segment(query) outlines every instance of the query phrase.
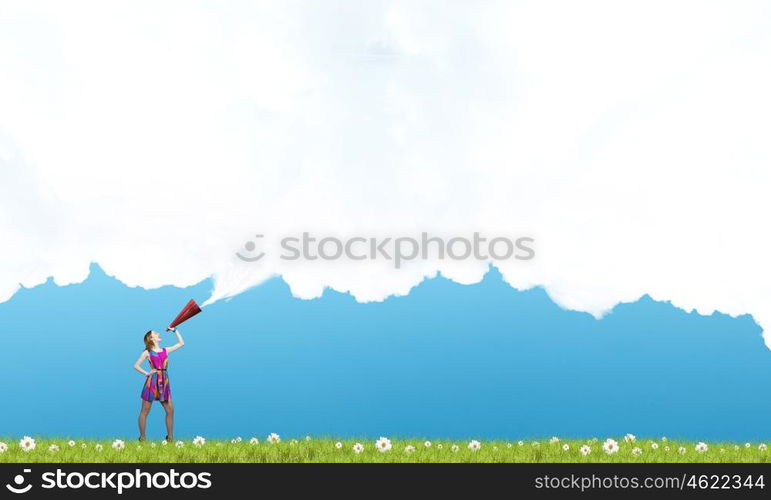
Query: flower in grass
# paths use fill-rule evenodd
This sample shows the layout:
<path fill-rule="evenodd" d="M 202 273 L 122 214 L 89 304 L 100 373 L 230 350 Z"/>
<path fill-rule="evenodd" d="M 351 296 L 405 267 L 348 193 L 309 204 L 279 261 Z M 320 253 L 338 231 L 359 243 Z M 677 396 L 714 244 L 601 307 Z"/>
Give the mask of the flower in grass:
<path fill-rule="evenodd" d="M 0 453 L 4 453 L 8 450 L 8 446 L 6 443 L 2 442 L 0 442 Z"/>
<path fill-rule="evenodd" d="M 155 442 L 151 442 L 150 445 L 151 448 L 155 448 L 156 447 L 156 443 Z"/>
<path fill-rule="evenodd" d="M 653 442 L 652 444 L 651 442 L 651 448 L 654 450 L 658 449 L 659 445 L 657 443 Z"/>
<path fill-rule="evenodd" d="M 86 443 L 82 443 L 81 446 L 82 449 L 86 449 L 87 447 Z"/>
<path fill-rule="evenodd" d="M 615 453 L 619 451 L 619 447 L 618 442 L 612 439 L 608 438 L 603 444 L 602 448 L 607 454 L 611 454 Z"/>
<path fill-rule="evenodd" d="M 632 454 L 635 455 L 641 455 L 642 453 L 642 449 L 638 447 L 636 447 L 632 449 Z"/>
<path fill-rule="evenodd" d="M 124 441 L 120 440 L 121 439 L 116 439 L 112 444 L 112 448 L 119 451 L 124 449 L 125 445 Z"/>
<path fill-rule="evenodd" d="M 663 442 L 667 442 L 668 440 L 666 436 L 662 436 L 661 441 Z"/>
<path fill-rule="evenodd" d="M 442 443 L 438 443 L 437 445 L 437 449 L 442 449 L 443 447 Z"/>
<path fill-rule="evenodd" d="M 749 449 L 750 447 L 751 449 L 751 443 L 747 442 L 746 444 L 745 442 L 745 448 Z"/>
<path fill-rule="evenodd" d="M 512 443 L 507 443 L 507 448 L 512 448 L 513 444 L 512 446 Z"/>
<path fill-rule="evenodd" d="M 550 438 L 549 443 L 552 444 L 558 443 L 561 440 L 558 437 L 554 436 Z"/>
<path fill-rule="evenodd" d="M 535 441 L 532 443 L 532 447 L 539 447 L 540 445 L 541 444 L 537 441 Z"/>
<path fill-rule="evenodd" d="M 459 450 L 459 446 L 457 444 L 453 444 L 451 447 L 451 451 L 455 453 L 457 453 Z"/>
<path fill-rule="evenodd" d="M 168 441 L 164 439 L 161 443 L 164 447 L 165 446 L 168 444 Z"/>
<path fill-rule="evenodd" d="M 360 442 L 359 444 L 358 442 L 353 445 L 352 450 L 355 452 L 353 453 L 359 454 L 363 452 L 364 451 L 364 447 Z"/>
<path fill-rule="evenodd" d="M 758 445 L 758 450 L 763 452 L 767 451 L 767 445 L 764 443 L 762 443 Z"/>
<path fill-rule="evenodd" d="M 524 442 L 520 440 L 520 441 L 517 442 L 518 446 L 520 446 L 520 447 L 524 445 Z"/>
<path fill-rule="evenodd" d="M 475 452 L 481 449 L 481 443 L 477 440 L 473 440 L 469 442 L 467 448 Z"/>
<path fill-rule="evenodd" d="M 685 454 L 687 450 L 683 447 L 682 446 L 678 448 L 678 453 L 681 454 Z"/>
<path fill-rule="evenodd" d="M 54 453 L 59 451 L 59 446 L 55 444 L 51 444 L 49 447 L 49 451 Z"/>
<path fill-rule="evenodd" d="M 68 443 L 67 443 L 69 447 L 74 447 L 76 443 L 74 440 L 69 440 Z"/>
<path fill-rule="evenodd" d="M 740 449 L 738 445 L 734 445 L 734 450 L 737 451 Z"/>
<path fill-rule="evenodd" d="M 235 443 L 240 443 L 242 442 L 242 438 L 239 436 L 238 435 L 235 439 Z"/>
<path fill-rule="evenodd" d="M 335 444 L 335 448 L 338 449 L 342 449 L 343 445 L 342 442 L 336 442 Z"/>
<path fill-rule="evenodd" d="M 670 451 L 670 447 L 669 446 L 665 446 L 664 449 L 665 452 L 669 452 Z"/>
<path fill-rule="evenodd" d="M 254 437 L 253 436 L 250 440 L 250 444 L 253 445 L 258 445 L 259 443 L 259 442 L 258 438 Z"/>
<path fill-rule="evenodd" d="M 695 450 L 700 453 L 703 453 L 707 451 L 709 449 L 708 448 L 707 444 L 703 442 L 700 442 L 695 445 Z"/>
<path fill-rule="evenodd" d="M 103 447 L 104 446 L 98 443 L 96 444 L 95 445 L 95 450 L 98 451 L 102 451 Z"/>
<path fill-rule="evenodd" d="M 386 452 L 392 449 L 392 444 L 391 442 L 388 438 L 384 437 L 381 436 L 375 443 L 375 445 L 379 452 Z"/>
<path fill-rule="evenodd" d="M 34 450 L 36 446 L 36 443 L 34 439 L 28 436 L 25 436 L 20 440 L 19 445 L 23 452 L 28 452 Z"/>
<path fill-rule="evenodd" d="M 416 449 L 415 447 L 411 445 L 407 445 L 404 450 L 404 452 L 408 454 L 412 453 L 416 451 Z"/>
<path fill-rule="evenodd" d="M 587 445 L 585 444 L 584 446 L 583 444 L 579 450 L 582 455 L 585 456 L 589 455 L 591 452 L 591 448 Z"/>
<path fill-rule="evenodd" d="M 239 442 L 234 438 L 232 439 L 231 440 L 231 444 L 236 444 Z"/>
<path fill-rule="evenodd" d="M 306 434 L 305 439 L 307 442 L 311 441 L 311 436 L 307 435 Z"/>
<path fill-rule="evenodd" d="M 570 448 L 568 444 L 567 443 L 562 446 L 563 451 L 568 452 Z"/>
<path fill-rule="evenodd" d="M 200 448 L 201 447 L 206 444 L 206 440 L 204 437 L 200 436 L 196 436 L 193 440 L 193 445 Z"/>
<path fill-rule="evenodd" d="M 636 436 L 632 434 L 629 433 L 624 436 L 624 441 L 628 443 L 633 442 L 635 442 L 636 438 Z"/>
<path fill-rule="evenodd" d="M 177 441 L 175 444 L 176 447 L 181 449 L 182 448 L 184 447 L 184 442 L 182 441 Z"/>
<path fill-rule="evenodd" d="M 431 442 L 427 440 L 427 441 L 424 442 L 424 446 L 427 448 L 430 448 L 432 444 Z"/>
<path fill-rule="evenodd" d="M 276 444 L 280 442 L 281 440 L 279 435 L 275 433 L 270 433 L 268 437 L 267 436 L 267 441 L 271 444 Z"/>
<path fill-rule="evenodd" d="M 298 442 L 296 439 L 292 439 L 289 444 L 293 446 L 299 443 Z"/>

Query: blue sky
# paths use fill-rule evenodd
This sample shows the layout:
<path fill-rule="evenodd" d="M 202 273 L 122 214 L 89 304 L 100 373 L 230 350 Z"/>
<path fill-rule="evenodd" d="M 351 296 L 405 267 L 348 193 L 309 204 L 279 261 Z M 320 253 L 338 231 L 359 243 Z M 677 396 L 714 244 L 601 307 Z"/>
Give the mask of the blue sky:
<path fill-rule="evenodd" d="M 619 305 L 603 319 L 558 308 L 540 288 L 522 292 L 510 288 L 494 268 L 476 285 L 461 285 L 440 277 L 425 281 L 408 295 L 374 303 L 358 303 L 349 295 L 328 291 L 318 300 L 293 299 L 284 281 L 273 279 L 230 300 L 216 302 L 181 327 L 188 344 L 170 358 L 170 374 L 179 436 L 263 436 L 272 431 L 287 436 L 427 436 L 438 438 L 604 437 L 626 434 L 703 439 L 767 440 L 771 400 L 766 396 L 771 379 L 771 356 L 752 317 L 691 314 L 645 297 L 635 303 Z M 4 357 L 0 389 L 6 398 L 0 417 L 0 436 L 27 434 L 88 437 L 135 436 L 142 377 L 130 368 L 142 348 L 142 335 L 148 328 L 162 329 L 191 296 L 201 303 L 213 288 L 210 280 L 186 289 L 168 287 L 152 290 L 124 286 L 93 264 L 89 278 L 81 284 L 59 287 L 51 282 L 21 291 L 0 306 Z M 149 436 L 163 438 L 162 409 L 156 406 L 150 416 Z"/>

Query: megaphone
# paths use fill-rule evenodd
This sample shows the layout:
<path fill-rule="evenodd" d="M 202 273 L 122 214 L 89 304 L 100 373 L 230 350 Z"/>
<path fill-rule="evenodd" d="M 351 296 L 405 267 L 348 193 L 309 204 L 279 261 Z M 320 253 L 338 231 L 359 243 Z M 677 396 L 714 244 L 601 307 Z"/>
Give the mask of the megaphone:
<path fill-rule="evenodd" d="M 185 306 L 182 310 L 177 316 L 170 324 L 166 329 L 169 330 L 184 322 L 194 316 L 201 312 L 201 310 L 197 303 L 192 299 L 185 305 Z"/>

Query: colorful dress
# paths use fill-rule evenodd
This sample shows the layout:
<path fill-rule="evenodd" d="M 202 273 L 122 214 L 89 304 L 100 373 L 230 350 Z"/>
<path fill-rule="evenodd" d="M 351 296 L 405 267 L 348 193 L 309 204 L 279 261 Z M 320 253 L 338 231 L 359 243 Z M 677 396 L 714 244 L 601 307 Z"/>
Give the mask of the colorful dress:
<path fill-rule="evenodd" d="M 146 401 L 166 401 L 171 399 L 168 375 L 167 373 L 168 361 L 168 355 L 165 347 L 162 351 L 157 353 L 149 349 L 149 361 L 152 369 L 157 370 L 148 376 L 141 394 L 141 398 Z"/>

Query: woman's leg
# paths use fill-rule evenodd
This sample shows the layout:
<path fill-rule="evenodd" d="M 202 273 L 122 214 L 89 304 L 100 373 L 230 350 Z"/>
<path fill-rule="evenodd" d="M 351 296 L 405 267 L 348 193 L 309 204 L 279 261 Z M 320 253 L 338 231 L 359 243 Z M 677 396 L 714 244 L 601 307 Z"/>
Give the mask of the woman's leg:
<path fill-rule="evenodd" d="M 169 441 L 174 439 L 173 431 L 174 409 L 173 404 L 171 400 L 167 400 L 162 402 L 161 403 L 163 407 L 166 412 L 166 422 L 167 434 Z"/>
<path fill-rule="evenodd" d="M 146 420 L 151 408 L 151 402 L 143 400 L 138 420 L 140 436 L 140 440 L 145 440 Z"/>

